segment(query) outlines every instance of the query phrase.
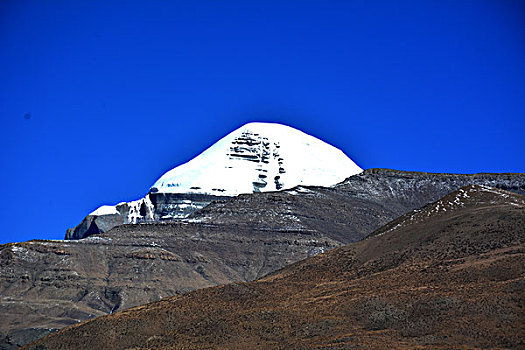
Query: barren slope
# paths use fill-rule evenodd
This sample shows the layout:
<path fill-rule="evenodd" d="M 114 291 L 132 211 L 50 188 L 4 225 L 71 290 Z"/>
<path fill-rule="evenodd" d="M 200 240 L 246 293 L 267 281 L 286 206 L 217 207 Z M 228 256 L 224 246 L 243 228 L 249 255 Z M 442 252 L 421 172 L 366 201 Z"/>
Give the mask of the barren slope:
<path fill-rule="evenodd" d="M 472 186 L 455 192 L 432 204 L 408 214 L 366 239 L 296 263 L 255 282 L 233 284 L 199 290 L 83 323 L 65 329 L 31 344 L 27 349 L 156 348 L 236 348 L 240 349 L 317 348 L 349 349 L 354 348 L 420 348 L 443 349 L 486 348 L 524 348 L 523 306 L 525 291 L 525 200 L 523 196 L 487 187 Z"/>
<path fill-rule="evenodd" d="M 333 248 L 359 240 L 398 216 L 439 198 L 461 186 L 472 183 L 502 187 L 525 194 L 525 176 L 521 174 L 489 174 L 467 175 L 416 173 L 380 169 L 372 169 L 350 178 L 333 188 L 315 187 L 298 187 L 289 191 L 242 195 L 230 200 L 217 202 L 196 213 L 186 222 L 158 224 L 122 225 L 104 234 L 81 240 L 59 241 L 34 241 L 0 246 L 0 348 L 15 348 L 51 331 L 97 316 L 113 312 L 191 290 L 236 281 L 250 281 L 297 261 Z"/>

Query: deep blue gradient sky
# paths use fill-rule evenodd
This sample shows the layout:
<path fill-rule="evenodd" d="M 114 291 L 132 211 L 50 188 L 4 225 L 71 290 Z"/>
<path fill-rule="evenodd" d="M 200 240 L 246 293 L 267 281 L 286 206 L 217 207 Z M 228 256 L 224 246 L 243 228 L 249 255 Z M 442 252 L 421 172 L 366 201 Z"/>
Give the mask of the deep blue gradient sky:
<path fill-rule="evenodd" d="M 230 131 L 249 121 L 273 121 L 291 125 L 337 146 L 363 168 L 382 167 L 409 170 L 464 173 L 487 172 L 525 172 L 525 2 L 501 0 L 486 1 L 376 1 L 372 0 L 318 1 L 30 1 L 0 1 L 0 96 L 1 214 L 0 243 L 38 238 L 63 238 L 65 232 L 98 206 L 137 199 L 145 195 L 152 183 L 166 171 L 194 157 Z"/>

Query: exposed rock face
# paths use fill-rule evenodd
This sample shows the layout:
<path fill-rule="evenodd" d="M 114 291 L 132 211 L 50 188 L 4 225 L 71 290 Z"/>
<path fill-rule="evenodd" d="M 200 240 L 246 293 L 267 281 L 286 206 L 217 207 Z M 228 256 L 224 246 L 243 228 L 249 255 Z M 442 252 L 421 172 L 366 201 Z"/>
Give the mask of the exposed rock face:
<path fill-rule="evenodd" d="M 413 211 L 375 232 L 367 239 L 300 261 L 255 282 L 236 283 L 192 292 L 96 319 L 58 332 L 29 345 L 25 349 L 85 349 L 98 348 L 127 349 L 131 348 L 152 349 L 156 348 L 213 349 L 231 348 L 242 349 L 394 348 L 399 349 L 522 348 L 524 331 L 522 306 L 525 299 L 525 196 L 490 187 L 468 186 L 418 210 Z"/>
<path fill-rule="evenodd" d="M 82 222 L 77 226 L 67 230 L 65 240 L 81 239 L 89 236 L 106 232 L 119 225 L 126 224 L 133 224 L 151 222 L 162 222 L 171 221 L 175 219 L 181 219 L 204 207 L 214 200 L 222 200 L 230 198 L 225 196 L 217 196 L 205 194 L 187 193 L 150 193 L 145 197 L 136 201 L 121 203 L 111 208 L 106 212 L 98 210 L 84 218 Z"/>
<path fill-rule="evenodd" d="M 468 174 L 451 174 L 416 172 L 402 171 L 387 169 L 369 169 L 360 174 L 351 177 L 334 187 L 358 198 L 375 198 L 379 196 L 387 200 L 404 203 L 410 206 L 418 202 L 433 201 L 461 187 L 473 184 L 493 187 L 511 191 L 516 193 L 525 194 L 525 173 L 508 173 L 494 174 L 490 173 Z"/>
<path fill-rule="evenodd" d="M 185 193 L 149 193 L 149 197 L 152 203 L 154 212 L 154 219 L 151 221 L 167 221 L 184 218 L 196 211 L 203 208 L 213 201 L 222 200 L 226 200 L 230 198 L 226 196 L 219 196 L 203 194 Z"/>
<path fill-rule="evenodd" d="M 333 188 L 313 187 L 299 187 L 284 191 L 252 194 L 215 202 L 181 222 L 132 224 L 119 226 L 103 234 L 73 241 L 34 241 L 0 246 L 0 333 L 9 335 L 22 330 L 60 328 L 78 321 L 138 305 L 194 289 L 235 281 L 250 281 L 296 261 L 360 239 L 402 214 L 435 200 L 465 184 L 477 183 L 508 188 L 520 193 L 525 193 L 525 176 L 517 174 L 459 175 L 412 173 L 387 170 L 370 170 L 350 178 Z M 149 200 L 159 213 L 165 210 L 169 212 L 172 199 L 150 194 Z M 140 212 L 140 206 L 136 205 L 133 212 Z"/>
<path fill-rule="evenodd" d="M 461 187 L 472 184 L 495 187 L 512 191 L 516 193 L 525 194 L 525 174 L 482 174 L 468 175 L 407 172 L 385 169 L 370 169 L 349 178 L 333 187 L 297 187 L 291 190 L 254 195 L 241 195 L 226 201 L 215 202 L 189 216 L 187 221 L 204 223 L 241 224 L 255 226 L 278 227 L 285 225 L 294 225 L 298 227 L 304 227 L 322 232 L 344 244 L 354 242 L 363 238 L 378 228 L 408 211 L 432 202 Z"/>

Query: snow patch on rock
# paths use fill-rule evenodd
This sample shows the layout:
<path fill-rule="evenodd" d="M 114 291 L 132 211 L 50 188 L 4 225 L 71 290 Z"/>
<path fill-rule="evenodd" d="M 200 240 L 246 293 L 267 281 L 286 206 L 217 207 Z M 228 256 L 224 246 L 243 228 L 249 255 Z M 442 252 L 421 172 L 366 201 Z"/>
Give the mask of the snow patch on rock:
<path fill-rule="evenodd" d="M 103 215 L 117 215 L 119 214 L 116 208 L 116 206 L 107 205 L 103 205 L 88 215 L 94 215 L 98 216 Z"/>

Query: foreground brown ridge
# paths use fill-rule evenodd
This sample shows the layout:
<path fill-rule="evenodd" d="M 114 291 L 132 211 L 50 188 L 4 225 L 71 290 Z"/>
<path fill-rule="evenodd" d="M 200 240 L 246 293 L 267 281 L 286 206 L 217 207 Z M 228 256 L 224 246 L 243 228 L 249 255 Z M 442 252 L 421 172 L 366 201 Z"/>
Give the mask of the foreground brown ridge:
<path fill-rule="evenodd" d="M 239 283 L 199 290 L 72 326 L 31 344 L 27 349 L 91 349 L 95 348 L 128 349 L 203 349 L 234 348 L 238 349 L 385 348 L 407 349 L 524 348 L 523 306 L 525 291 L 525 196 L 489 187 L 471 186 L 457 191 L 432 204 L 407 214 L 376 232 L 369 238 L 296 263 L 255 282 Z"/>

